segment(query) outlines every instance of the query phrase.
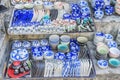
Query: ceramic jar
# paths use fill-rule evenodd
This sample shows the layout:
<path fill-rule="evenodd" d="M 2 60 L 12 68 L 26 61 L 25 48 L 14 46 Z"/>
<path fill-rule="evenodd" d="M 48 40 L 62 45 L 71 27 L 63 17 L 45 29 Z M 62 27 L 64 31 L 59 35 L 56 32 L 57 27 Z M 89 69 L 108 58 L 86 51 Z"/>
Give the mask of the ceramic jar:
<path fill-rule="evenodd" d="M 108 15 L 112 15 L 114 12 L 114 7 L 112 6 L 109 5 L 105 6 L 105 14 Z"/>
<path fill-rule="evenodd" d="M 94 12 L 94 17 L 97 19 L 102 19 L 104 16 L 104 12 L 102 10 L 98 10 Z"/>

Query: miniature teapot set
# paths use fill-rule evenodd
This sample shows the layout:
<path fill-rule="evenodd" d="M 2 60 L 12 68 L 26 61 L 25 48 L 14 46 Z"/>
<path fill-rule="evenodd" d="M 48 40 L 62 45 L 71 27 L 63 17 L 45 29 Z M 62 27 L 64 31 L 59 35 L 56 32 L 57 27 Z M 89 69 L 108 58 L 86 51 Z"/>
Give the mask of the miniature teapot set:
<path fill-rule="evenodd" d="M 119 67 L 120 65 L 120 60 L 118 59 L 116 59 L 120 57 L 120 50 L 118 48 L 117 42 L 113 40 L 113 36 L 110 34 L 105 34 L 101 32 L 97 32 L 95 35 L 94 40 L 94 44 L 97 46 L 96 51 L 96 52 L 95 56 L 98 61 L 97 64 L 100 68 L 107 68 L 108 66 L 108 62 L 109 64 L 109 66 L 112 67 Z M 110 58 L 109 60 L 107 59 Z"/>

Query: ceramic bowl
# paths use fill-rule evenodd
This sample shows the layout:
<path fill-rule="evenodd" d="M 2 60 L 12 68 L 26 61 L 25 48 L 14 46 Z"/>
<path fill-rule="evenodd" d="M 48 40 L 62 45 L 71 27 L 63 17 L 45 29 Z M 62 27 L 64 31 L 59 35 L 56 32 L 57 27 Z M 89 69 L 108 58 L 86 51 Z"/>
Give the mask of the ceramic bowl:
<path fill-rule="evenodd" d="M 108 67 L 108 61 L 106 60 L 98 60 L 97 63 L 98 67 L 102 69 L 104 69 Z"/>
<path fill-rule="evenodd" d="M 118 58 L 120 55 L 120 50 L 117 48 L 110 48 L 110 51 L 109 56 L 112 58 Z"/>
<path fill-rule="evenodd" d="M 104 42 L 107 43 L 108 41 L 112 41 L 113 40 L 113 36 L 110 34 L 105 34 L 105 37 Z"/>
<path fill-rule="evenodd" d="M 59 44 L 58 47 L 58 51 L 61 52 L 65 53 L 69 51 L 69 49 L 68 45 L 64 44 Z"/>
<path fill-rule="evenodd" d="M 70 42 L 70 36 L 66 35 L 62 35 L 60 38 L 61 40 L 61 44 L 66 44 L 67 46 Z"/>
<path fill-rule="evenodd" d="M 120 60 L 112 58 L 110 59 L 109 60 L 109 65 L 112 67 L 116 68 L 120 66 Z"/>
<path fill-rule="evenodd" d="M 113 41 L 108 41 L 107 44 L 109 48 L 113 48 L 111 47 L 117 48 L 118 47 L 117 42 Z"/>
<path fill-rule="evenodd" d="M 88 42 L 88 38 L 84 37 L 78 37 L 77 40 L 79 43 L 87 43 Z"/>
<path fill-rule="evenodd" d="M 70 13 L 67 13 L 63 14 L 63 19 L 71 19 L 71 14 Z"/>
<path fill-rule="evenodd" d="M 10 54 L 10 58 L 14 61 L 23 61 L 28 59 L 29 58 L 29 54 L 27 50 L 25 49 L 17 49 L 13 50 Z"/>
<path fill-rule="evenodd" d="M 24 8 L 28 8 L 27 9 L 35 7 L 34 6 L 34 4 L 28 3 L 26 4 L 24 4 Z"/>
<path fill-rule="evenodd" d="M 109 48 L 105 45 L 101 45 L 103 46 L 97 46 L 97 52 L 102 55 L 110 53 L 109 52 Z"/>
<path fill-rule="evenodd" d="M 25 48 L 29 49 L 31 47 L 31 43 L 28 41 L 23 41 L 22 46 Z"/>
<path fill-rule="evenodd" d="M 15 9 L 23 9 L 24 8 L 23 4 L 16 4 L 15 7 Z"/>
<path fill-rule="evenodd" d="M 89 7 L 82 7 L 81 9 L 81 13 L 83 13 L 90 14 L 91 12 Z"/>

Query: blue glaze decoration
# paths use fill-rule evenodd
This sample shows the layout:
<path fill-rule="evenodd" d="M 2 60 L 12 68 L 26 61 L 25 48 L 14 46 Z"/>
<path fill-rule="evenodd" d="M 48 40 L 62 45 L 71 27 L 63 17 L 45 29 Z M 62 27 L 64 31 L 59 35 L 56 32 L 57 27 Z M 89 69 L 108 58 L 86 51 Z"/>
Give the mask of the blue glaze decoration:
<path fill-rule="evenodd" d="M 107 44 L 109 48 L 115 47 L 116 49 L 118 47 L 117 42 L 113 41 L 109 41 Z"/>
<path fill-rule="evenodd" d="M 104 36 L 106 35 L 102 32 L 98 32 L 95 34 L 96 38 L 98 36 Z"/>
<path fill-rule="evenodd" d="M 71 19 L 71 15 L 72 14 L 67 13 L 63 14 L 63 19 Z"/>
<path fill-rule="evenodd" d="M 108 61 L 106 60 L 98 60 L 97 64 L 98 64 L 99 67 L 104 68 L 108 67 Z"/>
<path fill-rule="evenodd" d="M 106 6 L 105 7 L 105 14 L 108 15 L 112 15 L 115 11 L 113 6 L 108 5 Z"/>
<path fill-rule="evenodd" d="M 83 0 L 79 2 L 78 2 L 80 7 L 83 7 L 88 6 L 88 2 L 84 0 Z"/>
<path fill-rule="evenodd" d="M 105 34 L 105 38 L 108 39 L 113 39 L 113 36 L 110 34 Z"/>
<path fill-rule="evenodd" d="M 10 58 L 14 61 L 23 61 L 28 59 L 29 58 L 29 54 L 27 50 L 25 49 L 17 49 L 13 50 L 10 54 Z"/>
<path fill-rule="evenodd" d="M 55 59 L 64 60 L 65 60 L 66 57 L 64 53 L 59 52 L 55 54 Z"/>

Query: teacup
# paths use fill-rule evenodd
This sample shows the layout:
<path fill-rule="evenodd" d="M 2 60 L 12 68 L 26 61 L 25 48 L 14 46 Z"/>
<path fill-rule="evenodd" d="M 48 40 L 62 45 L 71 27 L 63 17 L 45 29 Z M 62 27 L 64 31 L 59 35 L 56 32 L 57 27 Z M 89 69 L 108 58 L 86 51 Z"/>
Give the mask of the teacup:
<path fill-rule="evenodd" d="M 113 36 L 110 34 L 105 34 L 105 37 L 104 42 L 106 43 L 113 40 Z"/>

